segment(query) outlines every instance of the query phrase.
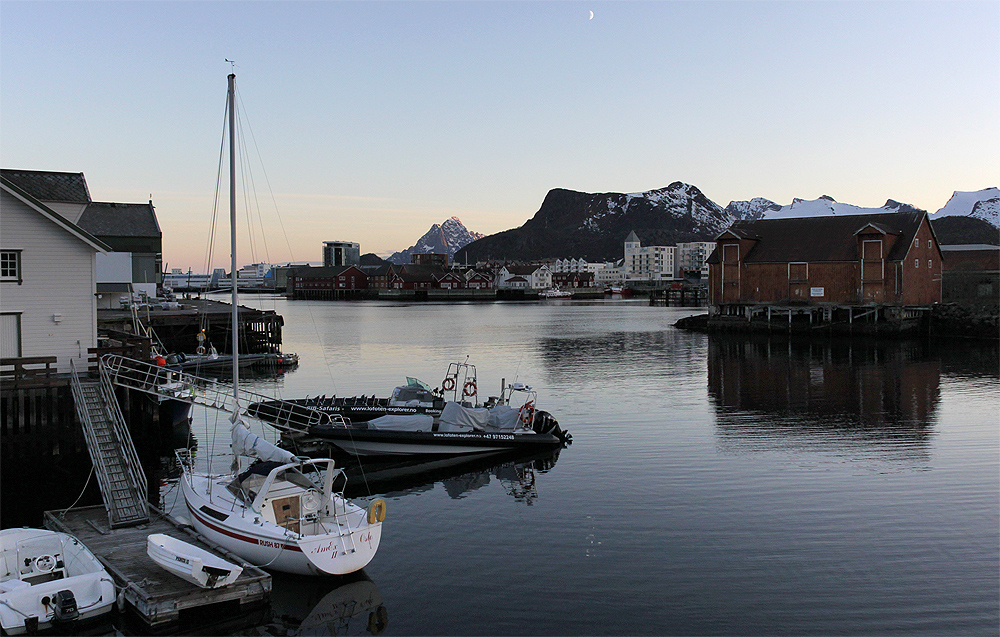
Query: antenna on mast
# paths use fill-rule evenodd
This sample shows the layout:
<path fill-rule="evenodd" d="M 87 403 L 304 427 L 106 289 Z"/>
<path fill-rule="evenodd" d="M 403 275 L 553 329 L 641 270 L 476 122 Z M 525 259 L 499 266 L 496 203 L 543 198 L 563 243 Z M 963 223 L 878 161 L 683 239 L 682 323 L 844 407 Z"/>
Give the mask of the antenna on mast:
<path fill-rule="evenodd" d="M 226 62 L 231 64 L 233 73 L 235 72 L 235 68 L 236 64 L 235 61 L 227 59 L 225 59 Z"/>

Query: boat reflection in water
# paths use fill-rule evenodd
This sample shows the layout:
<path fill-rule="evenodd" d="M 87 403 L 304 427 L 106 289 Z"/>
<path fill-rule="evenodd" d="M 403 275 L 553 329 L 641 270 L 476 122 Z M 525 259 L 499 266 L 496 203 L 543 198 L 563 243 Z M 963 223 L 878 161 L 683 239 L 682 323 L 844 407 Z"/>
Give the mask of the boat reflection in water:
<path fill-rule="evenodd" d="M 711 336 L 708 349 L 708 390 L 717 412 L 717 432 L 723 441 L 741 448 L 757 446 L 771 447 L 793 445 L 806 448 L 813 442 L 823 449 L 852 449 L 855 453 L 874 452 L 886 459 L 923 462 L 926 458 L 940 395 L 941 362 L 924 343 L 893 341 L 853 343 L 846 341 L 801 342 L 787 339 Z"/>
<path fill-rule="evenodd" d="M 273 573 L 274 582 L 271 595 L 273 614 L 272 621 L 261 629 L 265 635 L 380 635 L 388 625 L 388 614 L 381 595 L 373 581 L 361 570 L 350 575 L 334 578 L 297 577 L 281 573 Z"/>
<path fill-rule="evenodd" d="M 490 484 L 493 479 L 497 479 L 516 501 L 530 503 L 538 497 L 535 482 L 537 473 L 544 473 L 552 469 L 557 461 L 561 448 L 540 452 L 494 452 L 430 460 L 411 460 L 379 463 L 365 461 L 363 465 L 342 465 L 348 478 L 346 497 L 364 497 L 376 494 L 389 496 L 430 491 L 439 482 L 451 498 L 458 499 Z"/>

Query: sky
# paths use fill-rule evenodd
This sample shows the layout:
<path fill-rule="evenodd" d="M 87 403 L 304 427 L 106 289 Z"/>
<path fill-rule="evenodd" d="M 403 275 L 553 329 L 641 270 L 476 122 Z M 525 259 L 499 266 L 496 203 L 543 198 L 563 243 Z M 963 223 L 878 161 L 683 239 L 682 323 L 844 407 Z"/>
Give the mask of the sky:
<path fill-rule="evenodd" d="M 1000 1 L 504 2 L 27 2 L 0 1 L 0 167 L 84 173 L 94 201 L 153 202 L 162 229 L 164 267 L 201 272 L 228 265 L 227 225 L 210 242 L 224 123 L 227 75 L 234 70 L 254 189 L 240 200 L 252 201 L 238 262 L 320 261 L 323 240 L 352 241 L 381 256 L 409 247 L 434 224 L 456 215 L 470 230 L 490 234 L 519 226 L 534 215 L 550 188 L 590 192 L 642 192 L 680 181 L 695 185 L 719 205 L 761 196 L 781 204 L 827 195 L 861 207 L 879 207 L 889 198 L 935 212 L 956 192 L 1000 186 Z"/>

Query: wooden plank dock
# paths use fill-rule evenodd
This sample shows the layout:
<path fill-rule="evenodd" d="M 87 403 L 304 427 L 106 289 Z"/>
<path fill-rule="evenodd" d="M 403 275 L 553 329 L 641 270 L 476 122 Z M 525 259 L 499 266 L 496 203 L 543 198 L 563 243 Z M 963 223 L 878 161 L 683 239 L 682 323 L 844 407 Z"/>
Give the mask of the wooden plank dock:
<path fill-rule="evenodd" d="M 214 619 L 219 620 L 230 614 L 237 616 L 269 603 L 272 582 L 269 574 L 210 542 L 191 527 L 150 505 L 150 522 L 139 526 L 111 529 L 105 507 L 99 506 L 45 512 L 44 523 L 47 529 L 68 533 L 76 537 L 95 554 L 112 576 L 128 605 L 149 627 L 159 629 L 182 620 L 186 614 L 200 613 L 210 606 Z M 234 584 L 216 589 L 203 589 L 176 576 L 156 565 L 146 552 L 147 536 L 154 533 L 163 533 L 212 552 L 243 567 L 243 572 Z"/>

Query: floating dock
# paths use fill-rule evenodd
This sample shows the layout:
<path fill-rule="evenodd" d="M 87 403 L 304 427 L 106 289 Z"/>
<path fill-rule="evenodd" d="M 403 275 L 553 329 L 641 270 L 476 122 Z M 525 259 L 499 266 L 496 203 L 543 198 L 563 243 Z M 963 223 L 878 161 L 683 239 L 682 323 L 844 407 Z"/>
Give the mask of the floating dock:
<path fill-rule="evenodd" d="M 158 630 L 183 621 L 187 615 L 203 615 L 209 612 L 213 622 L 245 614 L 269 603 L 272 581 L 269 574 L 210 542 L 192 528 L 150 505 L 150 522 L 139 526 L 111 529 L 104 506 L 93 506 L 61 511 L 45 511 L 45 528 L 73 535 L 92 551 L 112 576 L 126 603 L 128 611 L 133 611 L 149 628 Z M 243 567 L 243 572 L 232 585 L 216 589 L 203 589 L 172 574 L 158 566 L 147 554 L 147 536 L 154 533 L 162 533 L 202 548 Z"/>

